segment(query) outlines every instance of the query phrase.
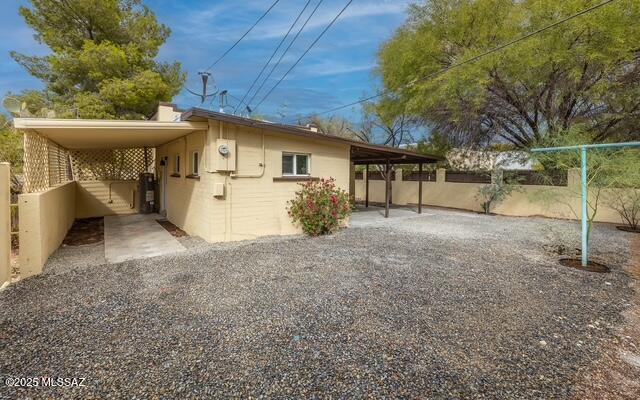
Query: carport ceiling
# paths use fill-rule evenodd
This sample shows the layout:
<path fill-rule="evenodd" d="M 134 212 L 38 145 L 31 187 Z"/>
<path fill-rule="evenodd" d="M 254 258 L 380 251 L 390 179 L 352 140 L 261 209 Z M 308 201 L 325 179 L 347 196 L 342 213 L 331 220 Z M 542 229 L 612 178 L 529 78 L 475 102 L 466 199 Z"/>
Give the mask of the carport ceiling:
<path fill-rule="evenodd" d="M 86 120 L 78 120 L 62 119 L 58 120 L 46 119 L 35 119 L 15 118 L 14 123 L 15 128 L 34 131 L 68 149 L 99 149 L 118 148 L 155 147 L 179 138 L 195 131 L 207 130 L 207 122 L 189 122 L 185 121 L 173 122 L 148 121 Z"/>

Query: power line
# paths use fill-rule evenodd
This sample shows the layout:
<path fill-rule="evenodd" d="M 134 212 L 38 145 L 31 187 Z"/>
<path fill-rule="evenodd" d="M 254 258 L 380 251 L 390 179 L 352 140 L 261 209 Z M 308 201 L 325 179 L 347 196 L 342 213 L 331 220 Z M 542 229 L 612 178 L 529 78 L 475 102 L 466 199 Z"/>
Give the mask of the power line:
<path fill-rule="evenodd" d="M 318 9 L 324 0 L 320 0 L 305 21 L 291 41 L 287 47 L 281 55 L 276 63 L 272 67 L 268 74 L 267 74 L 258 88 L 251 98 L 248 102 L 248 104 L 251 104 L 273 73 L 277 67 L 281 62 L 292 46 L 296 41 L 306 26 Z"/>
<path fill-rule="evenodd" d="M 325 28 L 298 59 L 290 68 L 271 89 L 254 108 L 257 109 L 268 97 L 286 77 L 298 64 L 303 58 L 315 45 L 324 35 L 351 4 L 354 0 L 349 0 L 343 8 Z"/>
<path fill-rule="evenodd" d="M 608 0 L 593 6 L 539 29 L 480 54 L 435 72 L 415 79 L 397 89 L 397 91 L 402 91 L 420 82 L 425 81 L 459 67 L 476 61 L 482 58 L 499 51 L 505 48 L 528 39 L 536 35 L 593 11 L 611 3 L 617 0 Z M 307 118 L 317 115 L 321 115 L 337 111 L 369 101 L 393 92 L 392 90 L 387 90 L 360 100 L 324 111 L 307 115 Z"/>
<path fill-rule="evenodd" d="M 304 13 L 311 2 L 311 0 L 307 0 L 307 2 L 289 29 L 276 48 L 273 52 L 268 60 L 262 68 L 258 75 L 252 83 L 240 102 L 243 103 L 246 98 L 254 87 L 264 72 L 275 56 L 282 45 L 288 37 L 294 27 L 300 19 Z M 237 107 L 234 110 L 234 114 L 236 113 Z"/>
<path fill-rule="evenodd" d="M 228 96 L 236 100 L 238 103 L 234 108 L 234 113 L 235 115 L 235 111 L 243 104 L 245 105 L 246 109 L 249 113 L 252 111 L 249 106 L 248 104 L 247 104 L 242 100 L 235 96 L 230 94 L 231 93 L 227 93 Z"/>
<path fill-rule="evenodd" d="M 258 24 L 276 5 L 280 0 L 275 0 L 274 2 L 246 32 L 228 49 L 204 71 L 208 71 L 216 65 L 244 39 Z"/>

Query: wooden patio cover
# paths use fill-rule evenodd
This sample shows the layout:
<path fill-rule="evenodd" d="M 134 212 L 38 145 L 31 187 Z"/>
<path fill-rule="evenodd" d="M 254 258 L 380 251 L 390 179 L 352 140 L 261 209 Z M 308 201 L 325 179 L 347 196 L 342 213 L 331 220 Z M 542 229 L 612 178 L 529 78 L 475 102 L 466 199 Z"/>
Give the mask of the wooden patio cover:
<path fill-rule="evenodd" d="M 351 146 L 351 161 L 356 165 L 366 165 L 365 182 L 366 191 L 365 202 L 365 206 L 369 207 L 369 165 L 383 165 L 385 173 L 385 219 L 389 216 L 391 181 L 391 174 L 390 176 L 391 165 L 402 164 L 418 164 L 420 174 L 418 196 L 418 213 L 422 213 L 422 178 L 423 164 L 428 163 L 435 163 L 442 160 L 442 157 L 428 154 L 424 154 L 402 149 L 385 146 L 366 144 L 365 143 Z"/>

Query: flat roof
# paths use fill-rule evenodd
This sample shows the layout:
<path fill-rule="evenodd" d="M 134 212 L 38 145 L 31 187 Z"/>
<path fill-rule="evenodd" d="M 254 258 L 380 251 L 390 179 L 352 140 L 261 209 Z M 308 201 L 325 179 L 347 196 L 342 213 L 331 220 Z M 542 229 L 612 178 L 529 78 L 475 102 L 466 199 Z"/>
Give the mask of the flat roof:
<path fill-rule="evenodd" d="M 193 132 L 207 130 L 208 124 L 195 122 L 182 121 L 172 122 L 150 121 L 110 120 L 62 119 L 27 118 L 14 118 L 14 128 L 34 131 L 68 149 L 90 149 L 148 147 L 155 147 L 174 140 Z"/>
<path fill-rule="evenodd" d="M 198 108 L 191 108 L 182 113 L 181 120 L 186 121 L 201 122 L 211 119 L 259 129 L 267 129 L 275 132 L 313 139 L 316 139 L 351 145 L 351 160 L 357 165 L 386 163 L 388 159 L 391 164 L 434 163 L 444 159 L 439 156 L 419 153 L 393 147 L 368 143 L 349 139 L 334 135 L 321 133 L 296 125 L 289 125 L 257 120 Z"/>
<path fill-rule="evenodd" d="M 14 118 L 14 128 L 34 131 L 68 149 L 84 149 L 154 147 L 167 143 L 194 132 L 208 130 L 208 120 L 216 120 L 253 128 L 264 129 L 275 132 L 305 138 L 333 142 L 350 146 L 350 159 L 357 165 L 386 163 L 397 164 L 424 163 L 432 163 L 442 160 L 442 157 L 386 146 L 373 144 L 328 134 L 320 133 L 304 127 L 263 121 L 197 108 L 192 108 L 182 112 L 180 121 L 132 120 L 47 119 L 43 118 Z"/>

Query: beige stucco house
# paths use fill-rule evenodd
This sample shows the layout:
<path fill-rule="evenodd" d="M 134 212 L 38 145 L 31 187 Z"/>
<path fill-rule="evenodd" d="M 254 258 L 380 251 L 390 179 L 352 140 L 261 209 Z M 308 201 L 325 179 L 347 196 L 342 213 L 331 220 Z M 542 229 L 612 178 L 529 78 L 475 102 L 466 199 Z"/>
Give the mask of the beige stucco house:
<path fill-rule="evenodd" d="M 358 142 L 335 136 L 321 134 L 309 127 L 278 124 L 194 108 L 183 111 L 170 104 L 161 104 L 153 117 L 145 121 L 64 120 L 15 118 L 14 126 L 25 133 L 25 193 L 20 198 L 20 261 L 23 275 L 38 274 L 48 257 L 60 244 L 75 219 L 138 212 L 141 202 L 152 201 L 156 210 L 189 234 L 213 242 L 249 239 L 261 236 L 299 233 L 286 214 L 286 203 L 293 197 L 299 182 L 326 177 L 334 178 L 338 186 L 355 195 L 354 165 L 363 163 L 432 162 L 438 159 L 404 150 Z M 139 173 L 153 173 L 157 184 L 153 195 L 140 196 Z"/>

